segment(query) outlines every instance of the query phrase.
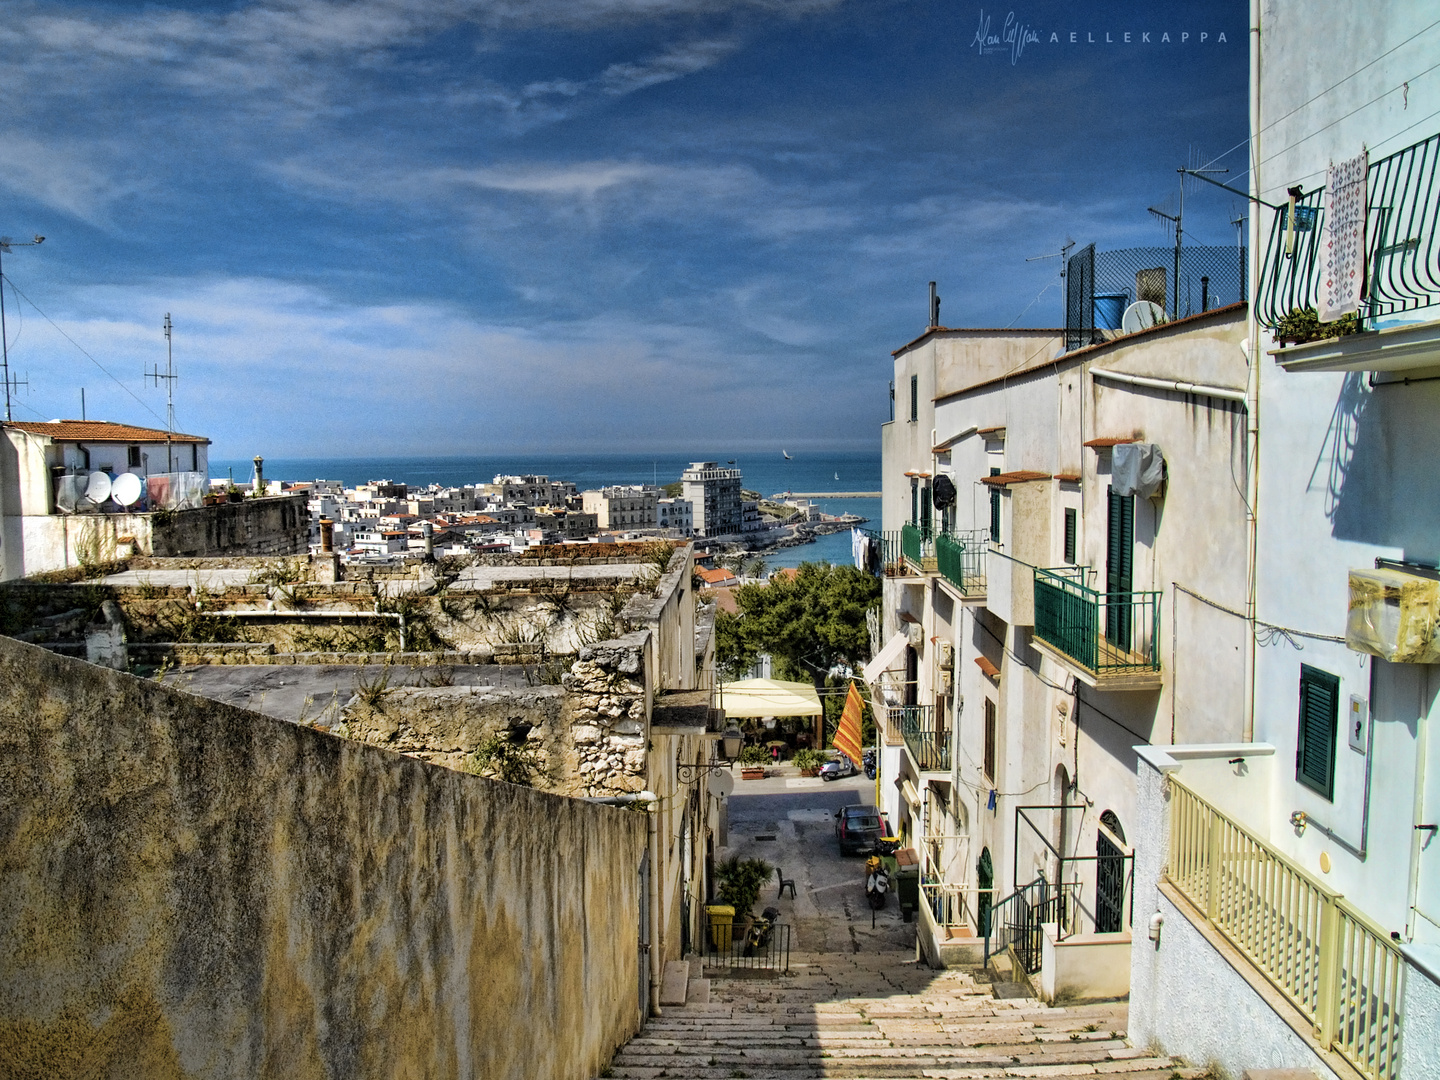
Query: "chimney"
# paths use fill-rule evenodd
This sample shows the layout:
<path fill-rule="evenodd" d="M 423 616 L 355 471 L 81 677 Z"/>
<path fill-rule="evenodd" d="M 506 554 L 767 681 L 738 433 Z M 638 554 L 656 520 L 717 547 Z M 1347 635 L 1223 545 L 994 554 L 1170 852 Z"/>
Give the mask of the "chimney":
<path fill-rule="evenodd" d="M 1209 276 L 1201 276 L 1201 301 L 1202 313 L 1208 311 L 1209 301 Z"/>
<path fill-rule="evenodd" d="M 331 554 L 333 550 L 333 539 L 334 523 L 332 519 L 322 517 L 319 522 L 321 548 L 322 554 Z"/>
<path fill-rule="evenodd" d="M 434 562 L 434 553 L 433 524 L 429 521 L 423 521 L 421 524 L 421 529 L 424 542 L 424 558 L 426 562 Z"/>
<path fill-rule="evenodd" d="M 937 294 L 937 283 L 932 280 L 929 284 L 929 327 L 934 328 L 940 325 L 939 315 L 940 309 L 940 298 Z"/>
<path fill-rule="evenodd" d="M 255 490 L 254 495 L 257 497 L 263 496 L 265 489 L 263 474 L 263 457 L 257 454 L 253 459 L 255 474 Z"/>

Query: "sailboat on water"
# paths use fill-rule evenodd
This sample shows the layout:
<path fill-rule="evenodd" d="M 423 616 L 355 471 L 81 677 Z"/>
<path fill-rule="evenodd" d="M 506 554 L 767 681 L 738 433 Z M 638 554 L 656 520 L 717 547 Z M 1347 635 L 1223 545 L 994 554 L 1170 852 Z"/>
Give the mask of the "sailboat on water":
<path fill-rule="evenodd" d="M 785 460 L 793 460 L 792 456 L 786 450 L 782 449 L 782 455 Z"/>

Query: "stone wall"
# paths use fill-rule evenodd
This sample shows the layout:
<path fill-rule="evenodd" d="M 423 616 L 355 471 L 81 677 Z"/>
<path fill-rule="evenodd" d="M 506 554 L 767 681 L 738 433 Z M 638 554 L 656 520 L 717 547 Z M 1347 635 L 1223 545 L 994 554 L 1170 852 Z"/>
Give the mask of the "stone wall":
<path fill-rule="evenodd" d="M 642 791 L 646 786 L 651 701 L 646 666 L 646 651 L 651 639 L 648 631 L 639 631 L 584 649 L 562 681 L 569 695 L 567 702 L 579 780 L 586 795 L 611 795 Z"/>
<path fill-rule="evenodd" d="M 0 1074 L 16 1077 L 277 1078 L 577 1078 L 594 1076 L 639 1025 L 639 870 L 646 842 L 645 815 L 496 783 L 246 712 L 0 637 L 0 940 Z"/>
<path fill-rule="evenodd" d="M 227 555 L 259 556 L 301 554 L 308 551 L 310 521 L 307 496 L 302 495 L 281 495 L 179 511 L 169 515 L 151 515 L 150 542 L 147 550 L 142 544 L 142 553 L 160 557 L 203 557 Z"/>

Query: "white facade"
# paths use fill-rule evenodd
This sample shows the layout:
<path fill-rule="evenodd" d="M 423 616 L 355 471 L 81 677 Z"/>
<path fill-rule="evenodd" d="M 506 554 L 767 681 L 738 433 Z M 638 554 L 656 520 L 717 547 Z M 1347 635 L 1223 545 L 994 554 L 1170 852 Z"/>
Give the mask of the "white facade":
<path fill-rule="evenodd" d="M 695 536 L 712 537 L 740 534 L 744 528 L 741 503 L 741 472 L 737 469 L 722 467 L 715 462 L 693 462 L 682 474 L 682 496 L 692 505 Z"/>
<path fill-rule="evenodd" d="M 675 532 L 684 537 L 694 536 L 694 516 L 692 504 L 684 498 L 659 498 L 657 502 L 657 519 L 659 528 Z"/>
<path fill-rule="evenodd" d="M 1305 262 L 1318 233 L 1299 227 L 1290 258 L 1274 209 L 1252 204 L 1251 400 L 1258 431 L 1253 611 L 1253 685 L 1240 748 L 1211 742 L 1176 762 L 1160 760 L 1140 772 L 1141 791 L 1183 784 L 1273 851 L 1273 872 L 1291 874 L 1343 912 L 1394 981 L 1380 986 L 1325 937 L 1315 947 L 1322 978 L 1338 979 L 1337 1001 L 1274 1003 L 1247 986 L 1229 997 L 1260 1060 L 1218 1053 L 1213 1025 L 1174 1021 L 1201 993 L 1255 974 L 1262 989 L 1276 980 L 1211 940 L 1246 932 L 1179 894 L 1175 856 L 1142 869 L 1136 901 L 1167 920 L 1160 947 L 1135 952 L 1131 1034 L 1192 1057 L 1213 1052 L 1222 1064 L 1292 1066 L 1345 1075 L 1352 1064 L 1394 1080 L 1440 1076 L 1440 840 L 1440 740 L 1435 734 L 1440 667 L 1424 663 L 1393 663 L 1346 645 L 1350 573 L 1388 559 L 1418 582 L 1429 582 L 1440 553 L 1440 481 L 1433 464 L 1440 437 L 1440 338 L 1440 277 L 1436 271 L 1435 148 L 1440 142 L 1440 86 L 1417 76 L 1435 60 L 1434 5 L 1412 0 L 1363 9 L 1337 0 L 1307 3 L 1277 0 L 1252 16 L 1252 191 L 1267 204 L 1283 204 L 1298 187 L 1303 206 L 1324 214 L 1328 165 L 1368 152 L 1363 333 L 1335 341 L 1276 348 L 1275 320 L 1317 300 L 1321 267 Z M 1140 845 L 1169 842 L 1174 796 L 1156 799 Z M 1289 954 L 1262 941 L 1252 955 Z M 1296 1037 L 1311 1018 L 1322 1037 Z"/>

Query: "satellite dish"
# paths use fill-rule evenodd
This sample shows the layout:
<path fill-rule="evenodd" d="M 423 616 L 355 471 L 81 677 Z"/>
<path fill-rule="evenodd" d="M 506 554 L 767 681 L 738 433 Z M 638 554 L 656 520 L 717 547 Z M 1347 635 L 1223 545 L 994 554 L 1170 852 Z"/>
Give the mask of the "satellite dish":
<path fill-rule="evenodd" d="M 110 495 L 119 504 L 126 507 L 131 506 L 140 499 L 143 489 L 143 484 L 140 478 L 133 473 L 127 472 L 117 477 L 111 486 Z"/>
<path fill-rule="evenodd" d="M 57 505 L 63 510 L 74 513 L 83 497 L 83 482 L 85 477 L 74 474 L 66 474 L 59 477 L 56 498 Z"/>
<path fill-rule="evenodd" d="M 1165 321 L 1165 311 L 1153 301 L 1142 300 L 1128 306 L 1122 317 L 1121 324 L 1122 332 L 1126 334 L 1138 333 Z"/>
<path fill-rule="evenodd" d="M 89 475 L 84 495 L 87 500 L 97 505 L 101 504 L 108 499 L 111 493 L 111 480 L 105 472 L 94 472 Z"/>
<path fill-rule="evenodd" d="M 712 796 L 719 798 L 727 798 L 733 793 L 735 784 L 733 775 L 728 772 L 717 772 L 710 773 L 708 783 L 709 791 Z"/>
<path fill-rule="evenodd" d="M 956 497 L 956 490 L 952 480 L 944 474 L 937 476 L 932 486 L 932 493 L 933 505 L 937 508 L 943 510 L 955 505 Z"/>

